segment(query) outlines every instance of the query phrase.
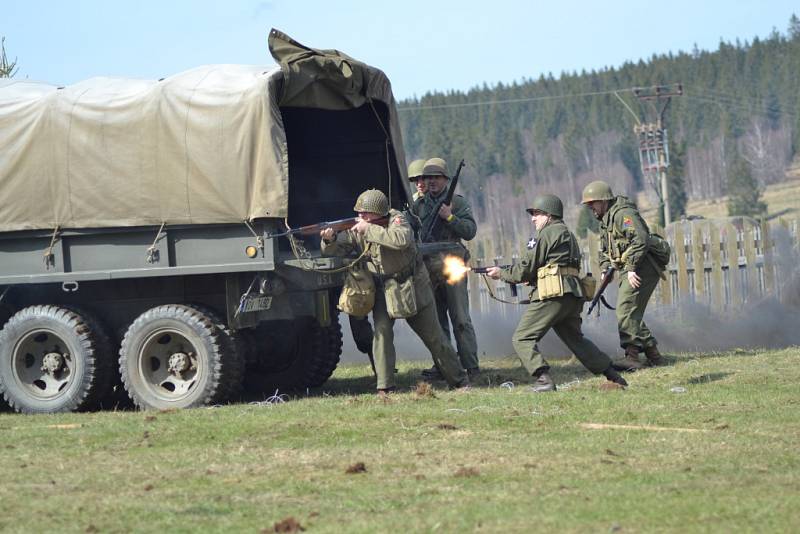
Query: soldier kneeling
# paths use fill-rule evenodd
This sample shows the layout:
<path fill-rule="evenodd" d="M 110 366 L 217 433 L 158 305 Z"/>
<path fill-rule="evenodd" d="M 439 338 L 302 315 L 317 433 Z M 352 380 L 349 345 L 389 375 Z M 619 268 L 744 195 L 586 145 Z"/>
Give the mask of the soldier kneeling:
<path fill-rule="evenodd" d="M 359 256 L 348 276 L 374 284 L 374 302 L 371 309 L 374 323 L 373 353 L 379 394 L 395 390 L 394 376 L 396 357 L 393 328 L 395 319 L 404 318 L 430 351 L 434 361 L 451 387 L 467 386 L 469 381 L 455 351 L 446 340 L 438 322 L 430 281 L 421 256 L 417 252 L 412 229 L 402 212 L 389 208 L 388 198 L 382 191 L 371 189 L 359 195 L 354 208 L 361 220 L 349 230 L 337 233 L 331 227 L 321 232 L 323 255 L 347 256 L 355 254 Z M 347 295 L 347 285 L 342 292 Z M 364 315 L 363 308 L 358 314 Z"/>
<path fill-rule="evenodd" d="M 627 383 L 612 366 L 611 359 L 584 336 L 581 330 L 581 312 L 587 297 L 581 283 L 579 275 L 581 256 L 576 238 L 563 222 L 563 207 L 560 199 L 553 195 L 540 195 L 533 200 L 532 207 L 527 210 L 537 231 L 537 239 L 519 262 L 508 268 L 491 267 L 486 274 L 492 278 L 512 283 L 527 283 L 534 287 L 531 293 L 531 303 L 519 323 L 513 337 L 513 344 L 518 356 L 529 373 L 536 379 L 532 389 L 536 392 L 556 391 L 556 387 L 549 373 L 549 365 L 538 350 L 537 344 L 551 328 L 588 370 L 595 374 L 604 374 L 610 382 L 608 386 L 625 387 Z"/>

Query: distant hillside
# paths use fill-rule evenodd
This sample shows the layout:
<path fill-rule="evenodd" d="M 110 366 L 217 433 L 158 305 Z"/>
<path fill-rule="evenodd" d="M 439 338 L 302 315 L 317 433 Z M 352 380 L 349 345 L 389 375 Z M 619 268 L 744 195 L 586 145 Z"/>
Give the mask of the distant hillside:
<path fill-rule="evenodd" d="M 784 180 L 790 161 L 800 150 L 800 19 L 793 15 L 785 34 L 776 31 L 767 37 L 749 42 L 721 43 L 716 51 L 695 51 L 655 55 L 648 60 L 596 71 L 543 76 L 508 85 L 482 86 L 466 92 L 433 93 L 399 103 L 406 152 L 409 159 L 441 155 L 454 163 L 462 157 L 468 161 L 460 188 L 474 203 L 480 220 L 509 228 L 519 225 L 511 208 L 522 207 L 538 191 L 555 192 L 571 206 L 577 205 L 582 187 L 593 179 L 607 179 L 617 190 L 633 196 L 650 189 L 640 174 L 632 116 L 614 94 L 615 90 L 636 112 L 641 109 L 630 88 L 682 82 L 685 96 L 674 98 L 666 116 L 673 160 L 684 179 L 689 200 L 715 199 L 725 195 L 731 154 L 737 153 L 749 163 L 755 177 L 764 186 Z"/>

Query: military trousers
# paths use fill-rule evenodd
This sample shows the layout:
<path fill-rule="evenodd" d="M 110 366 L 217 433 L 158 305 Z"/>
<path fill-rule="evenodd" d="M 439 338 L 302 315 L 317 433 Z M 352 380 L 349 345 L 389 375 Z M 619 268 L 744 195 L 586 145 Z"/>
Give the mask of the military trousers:
<path fill-rule="evenodd" d="M 434 289 L 438 319 L 447 340 L 450 341 L 450 324 L 452 323 L 453 336 L 456 342 L 457 352 L 462 366 L 466 369 L 477 368 L 479 364 L 477 353 L 478 349 L 475 331 L 470 316 L 469 305 L 468 284 L 466 277 L 456 284 L 451 285 L 444 282 Z"/>
<path fill-rule="evenodd" d="M 457 387 L 467 383 L 466 372 L 459 362 L 458 355 L 445 337 L 437 321 L 435 304 L 431 294 L 430 298 L 417 300 L 430 303 L 419 309 L 416 315 L 405 319 L 430 352 L 434 362 L 450 386 Z M 377 389 L 384 389 L 395 386 L 394 372 L 396 361 L 396 353 L 394 343 L 394 319 L 390 317 L 387 310 L 385 296 L 379 289 L 376 294 L 375 303 L 372 313 L 374 326 L 373 353 L 377 377 Z"/>
<path fill-rule="evenodd" d="M 584 300 L 571 294 L 567 294 L 561 297 L 540 301 L 533 301 L 523 315 L 512 338 L 513 346 L 524 367 L 532 375 L 539 369 L 548 367 L 547 362 L 538 350 L 537 344 L 551 328 L 588 370 L 595 374 L 599 374 L 608 369 L 611 364 L 610 358 L 581 333 L 582 320 L 580 315 L 583 308 Z"/>
<path fill-rule="evenodd" d="M 353 339 L 357 349 L 364 354 L 371 354 L 373 341 L 373 330 L 368 317 L 358 317 L 349 315 L 349 323 Z"/>
<path fill-rule="evenodd" d="M 646 306 L 660 279 L 659 273 L 649 260 L 645 260 L 636 272 L 641 278 L 641 284 L 639 288 L 633 288 L 628 281 L 627 272 L 621 272 L 616 307 L 620 345 L 624 349 L 631 344 L 641 350 L 656 346 L 657 342 L 643 319 Z"/>

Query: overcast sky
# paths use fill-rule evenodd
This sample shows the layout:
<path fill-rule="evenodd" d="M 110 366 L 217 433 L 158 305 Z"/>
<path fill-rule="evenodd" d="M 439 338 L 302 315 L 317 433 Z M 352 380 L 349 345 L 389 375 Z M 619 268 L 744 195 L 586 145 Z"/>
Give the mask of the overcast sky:
<path fill-rule="evenodd" d="M 335 48 L 386 71 L 398 99 L 421 95 L 429 91 L 465 90 L 483 83 L 509 82 L 545 74 L 618 65 L 668 51 L 690 50 L 695 43 L 702 49 L 716 49 L 720 40 L 751 40 L 754 36 L 765 37 L 775 28 L 784 34 L 793 11 L 800 16 L 800 2 L 785 0 L 673 0 L 669 2 L 548 0 L 440 1 L 406 0 L 398 3 L 355 1 L 146 0 L 130 1 L 102 0 L 0 0 L 0 35 L 5 35 L 9 59 L 18 58 L 19 76 L 64 85 L 95 76 L 159 78 L 203 64 L 222 63 L 273 64 L 265 41 L 271 27 L 278 28 L 302 43 L 316 48 Z"/>

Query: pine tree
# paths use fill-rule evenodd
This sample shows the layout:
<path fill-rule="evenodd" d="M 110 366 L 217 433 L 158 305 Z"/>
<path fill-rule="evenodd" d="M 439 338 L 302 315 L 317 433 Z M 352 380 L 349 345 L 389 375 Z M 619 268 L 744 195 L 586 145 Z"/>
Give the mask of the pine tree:
<path fill-rule="evenodd" d="M 5 44 L 5 36 L 0 39 L 0 78 L 11 78 L 16 74 L 17 70 L 17 63 L 16 59 L 11 62 L 8 61 L 4 44 Z"/>
<path fill-rule="evenodd" d="M 686 214 L 686 208 L 687 200 L 685 173 L 686 142 L 675 143 L 670 155 L 670 165 L 667 176 L 667 180 L 669 195 L 670 219 L 674 221 Z"/>
<path fill-rule="evenodd" d="M 789 40 L 800 40 L 800 18 L 797 17 L 796 14 L 792 14 L 789 21 L 788 32 L 787 32 Z"/>
<path fill-rule="evenodd" d="M 765 215 L 767 211 L 767 205 L 760 198 L 762 191 L 752 172 L 749 163 L 743 158 L 737 154 L 729 168 L 727 179 L 728 197 L 728 216 L 750 216 L 755 217 Z"/>

